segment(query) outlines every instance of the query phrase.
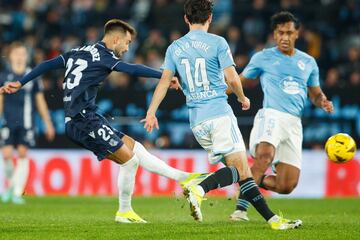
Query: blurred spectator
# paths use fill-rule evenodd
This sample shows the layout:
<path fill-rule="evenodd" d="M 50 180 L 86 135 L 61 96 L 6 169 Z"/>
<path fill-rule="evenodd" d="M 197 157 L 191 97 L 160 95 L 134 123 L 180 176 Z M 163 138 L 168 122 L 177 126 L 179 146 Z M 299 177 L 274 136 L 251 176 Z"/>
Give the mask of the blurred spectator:
<path fill-rule="evenodd" d="M 214 0 L 213 17 L 212 28 L 218 33 L 222 33 L 230 23 L 231 20 L 232 0 Z"/>
<path fill-rule="evenodd" d="M 143 55 L 146 56 L 149 50 L 154 50 L 163 55 L 165 51 L 167 46 L 167 42 L 160 31 L 156 29 L 149 31 L 149 35 L 148 38 L 145 39 L 143 44 L 142 45 L 140 50 Z"/>
<path fill-rule="evenodd" d="M 98 41 L 99 41 L 102 35 L 102 33 L 99 31 L 103 29 L 99 29 L 94 26 L 91 26 L 86 29 L 86 44 L 90 44 L 88 45 L 94 44 Z M 100 32 L 100 34 L 98 33 Z"/>
<path fill-rule="evenodd" d="M 164 133 L 162 134 L 156 139 L 155 144 L 156 148 L 158 148 L 165 149 L 170 147 L 171 145 L 171 141 L 169 135 L 170 134 Z"/>
<path fill-rule="evenodd" d="M 80 42 L 78 38 L 76 36 L 72 35 L 68 35 L 64 40 L 61 47 L 61 51 L 64 52 L 70 51 L 72 49 L 80 46 Z"/>
<path fill-rule="evenodd" d="M 325 86 L 328 88 L 332 88 L 341 87 L 343 85 L 341 81 L 340 80 L 340 76 L 339 72 L 336 68 L 332 68 L 327 71 L 325 82 Z"/>
<path fill-rule="evenodd" d="M 350 47 L 347 52 L 347 56 L 345 60 L 339 67 L 340 70 L 342 75 L 345 76 L 349 77 L 350 76 L 352 72 L 357 71 L 360 69 L 360 49 L 357 47 Z"/>
<path fill-rule="evenodd" d="M 61 54 L 61 49 L 62 43 L 60 37 L 56 36 L 52 37 L 50 40 L 49 50 L 48 48 L 47 52 L 47 56 L 46 54 L 47 59 L 51 59 L 55 57 L 56 57 Z"/>
<path fill-rule="evenodd" d="M 350 76 L 350 85 L 353 86 L 360 86 L 360 73 L 359 71 L 355 71 L 351 73 Z"/>
<path fill-rule="evenodd" d="M 127 74 L 119 72 L 113 72 L 109 75 L 108 80 L 106 83 L 112 88 L 119 88 L 126 89 L 129 87 L 130 83 L 130 76 Z"/>
<path fill-rule="evenodd" d="M 176 30 L 172 30 L 170 33 L 169 39 L 169 43 L 171 43 L 176 40 L 180 38 L 181 37 L 182 37 L 181 33 L 180 32 Z"/>

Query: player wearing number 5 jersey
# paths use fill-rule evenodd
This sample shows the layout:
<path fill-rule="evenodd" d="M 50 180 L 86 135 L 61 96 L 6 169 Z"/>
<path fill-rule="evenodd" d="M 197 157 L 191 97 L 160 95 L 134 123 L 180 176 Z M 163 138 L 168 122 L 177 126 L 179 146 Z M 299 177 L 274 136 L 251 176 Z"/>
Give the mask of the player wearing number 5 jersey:
<path fill-rule="evenodd" d="M 297 185 L 300 175 L 302 152 L 302 129 L 301 118 L 308 95 L 315 106 L 321 108 L 328 113 L 333 113 L 333 104 L 327 98 L 320 88 L 318 67 L 314 58 L 295 48 L 295 43 L 299 35 L 300 21 L 290 12 L 283 11 L 273 15 L 271 19 L 271 26 L 276 46 L 271 48 L 265 49 L 255 54 L 240 76 L 242 81 L 250 81 L 259 77 L 264 96 L 263 108 L 259 110 L 255 117 L 254 124 L 250 136 L 250 151 L 254 158 L 254 163 L 251 170 L 255 180 L 261 187 L 282 194 L 289 194 Z M 244 197 L 240 194 L 235 211 L 231 215 L 231 219 L 237 221 L 249 220 L 247 216 L 247 210 L 249 205 Z M 264 175 L 267 169 L 272 163 L 276 171 L 275 175 Z"/>
<path fill-rule="evenodd" d="M 273 229 L 288 229 L 298 227 L 302 221 L 290 221 L 276 215 L 269 209 L 252 176 L 248 165 L 245 146 L 235 117 L 231 108 L 227 102 L 225 75 L 227 82 L 236 95 L 244 110 L 249 109 L 250 105 L 249 99 L 244 95 L 239 77 L 236 72 L 233 59 L 228 45 L 224 38 L 207 32 L 212 19 L 212 2 L 208 0 L 188 0 L 185 4 L 185 21 L 189 26 L 190 30 L 186 35 L 175 41 L 168 47 L 163 67 L 164 71 L 155 92 L 146 117 L 144 126 L 150 132 L 158 125 L 155 114 L 161 102 L 164 98 L 174 73 L 180 74 L 182 88 L 186 98 L 186 102 L 189 110 L 190 126 L 198 142 L 208 153 L 210 163 L 214 164 L 223 161 L 228 166 L 219 170 L 205 179 L 199 184 L 188 184 L 184 189 L 184 193 L 190 204 L 191 213 L 195 220 L 202 221 L 202 215 L 200 207 L 203 197 L 208 191 L 235 183 L 239 183 L 241 189 L 247 200 L 251 202 Z"/>
<path fill-rule="evenodd" d="M 51 60 L 41 63 L 19 81 L 14 83 L 9 83 L 0 89 L 0 93 L 14 93 L 31 80 L 48 70 L 66 68 L 65 77 L 63 85 L 64 93 L 65 121 L 66 134 L 73 141 L 79 145 L 93 152 L 100 160 L 107 158 L 121 165 L 118 179 L 119 193 L 119 210 L 116 214 L 115 220 L 119 222 L 136 223 L 146 222 L 131 209 L 131 198 L 134 187 L 135 175 L 139 164 L 148 170 L 184 183 L 198 175 L 191 174 L 177 170 L 167 165 L 161 160 L 147 152 L 143 146 L 128 136 L 115 130 L 104 117 L 96 112 L 97 108 L 95 101 L 99 86 L 105 79 L 111 71 L 119 71 L 138 76 L 160 78 L 162 72 L 145 66 L 125 63 L 118 58 L 127 51 L 132 38 L 136 33 L 134 28 L 120 20 L 114 19 L 107 22 L 104 27 L 104 37 L 101 42 L 74 49 Z"/>

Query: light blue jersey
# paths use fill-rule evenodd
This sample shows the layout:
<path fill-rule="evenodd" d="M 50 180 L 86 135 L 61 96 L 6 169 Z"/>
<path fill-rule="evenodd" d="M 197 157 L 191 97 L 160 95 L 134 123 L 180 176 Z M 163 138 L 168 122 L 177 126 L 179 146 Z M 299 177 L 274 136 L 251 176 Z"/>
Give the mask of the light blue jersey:
<path fill-rule="evenodd" d="M 228 45 L 225 39 L 219 36 L 200 30 L 193 30 L 181 38 L 175 41 L 168 47 L 165 58 L 163 69 L 169 70 L 180 75 L 181 85 L 186 98 L 186 102 L 189 110 L 190 126 L 193 127 L 204 121 L 228 114 L 233 112 L 227 101 L 227 96 L 225 92 L 227 87 L 224 78 L 223 70 L 230 66 L 234 66 L 234 62 Z"/>
<path fill-rule="evenodd" d="M 246 79 L 253 79 L 260 76 L 261 85 L 264 93 L 263 107 L 275 109 L 282 112 L 289 113 L 296 116 L 301 117 L 307 97 L 307 87 L 312 87 L 319 86 L 319 69 L 313 57 L 297 49 L 296 49 L 294 56 L 288 56 L 281 53 L 276 46 L 272 48 L 265 49 L 255 54 L 251 59 L 249 64 L 247 65 L 242 74 Z"/>

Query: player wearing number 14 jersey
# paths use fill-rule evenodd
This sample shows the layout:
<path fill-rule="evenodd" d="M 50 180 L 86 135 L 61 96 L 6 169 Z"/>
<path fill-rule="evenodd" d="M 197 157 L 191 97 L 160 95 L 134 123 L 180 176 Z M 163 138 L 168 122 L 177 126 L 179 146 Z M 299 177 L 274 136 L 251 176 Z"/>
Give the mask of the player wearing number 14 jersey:
<path fill-rule="evenodd" d="M 149 153 L 141 144 L 130 137 L 114 129 L 105 118 L 96 112 L 97 108 L 95 101 L 99 86 L 105 79 L 111 71 L 119 71 L 138 76 L 160 78 L 162 72 L 142 65 L 123 63 L 119 58 L 127 51 L 135 31 L 129 24 L 120 20 L 114 19 L 107 22 L 104 27 L 104 38 L 96 44 L 76 48 L 51 60 L 41 63 L 19 81 L 7 84 L 0 88 L 0 93 L 15 93 L 25 84 L 48 70 L 66 68 L 63 86 L 64 91 L 65 127 L 67 136 L 77 144 L 91 151 L 101 160 L 107 158 L 121 165 L 118 179 L 119 193 L 119 208 L 115 218 L 116 222 L 137 223 L 142 223 L 146 222 L 134 212 L 131 206 L 131 197 L 133 192 L 136 172 L 139 164 L 146 169 L 183 183 L 202 175 L 199 174 L 191 174 L 177 170 L 167 165 L 161 160 Z"/>
<path fill-rule="evenodd" d="M 274 214 L 269 208 L 252 177 L 247 161 L 245 146 L 233 112 L 227 101 L 225 76 L 227 82 L 236 95 L 244 110 L 249 109 L 250 105 L 249 99 L 244 95 L 239 77 L 236 72 L 233 59 L 228 45 L 224 38 L 207 32 L 212 19 L 212 1 L 206 0 L 187 0 L 184 7 L 185 14 L 184 18 L 190 30 L 186 35 L 175 41 L 168 47 L 163 67 L 164 71 L 155 92 L 145 120 L 145 127 L 150 133 L 154 127 L 159 127 L 155 116 L 157 109 L 164 98 L 172 78 L 176 72 L 180 75 L 183 91 L 186 97 L 186 102 L 189 110 L 190 126 L 198 142 L 208 153 L 210 163 L 214 164 L 223 161 L 228 166 L 217 171 L 198 184 L 189 184 L 184 187 L 184 194 L 190 204 L 191 214 L 195 220 L 202 221 L 201 202 L 205 194 L 211 190 L 229 185 L 233 183 L 238 183 L 242 192 L 248 200 L 271 226 L 274 229 L 284 230 L 298 227 L 302 221 L 291 221 Z"/>

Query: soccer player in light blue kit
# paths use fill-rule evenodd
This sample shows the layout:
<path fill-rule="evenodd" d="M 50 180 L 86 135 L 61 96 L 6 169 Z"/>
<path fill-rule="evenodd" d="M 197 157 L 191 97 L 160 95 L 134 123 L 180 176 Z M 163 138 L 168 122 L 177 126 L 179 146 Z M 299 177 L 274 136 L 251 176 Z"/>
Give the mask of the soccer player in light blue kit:
<path fill-rule="evenodd" d="M 202 221 L 201 204 L 204 195 L 211 190 L 229 185 L 233 183 L 239 183 L 242 192 L 245 197 L 274 229 L 281 230 L 295 228 L 301 225 L 301 220 L 291 221 L 276 215 L 270 210 L 252 177 L 250 169 L 247 162 L 246 149 L 233 112 L 227 101 L 225 76 L 227 82 L 238 98 L 243 110 L 249 109 L 250 102 L 243 92 L 240 80 L 236 72 L 233 59 L 227 42 L 221 37 L 207 32 L 212 19 L 212 2 L 208 0 L 188 0 L 185 4 L 185 22 L 189 25 L 190 31 L 183 37 L 175 41 L 168 47 L 163 67 L 164 71 L 156 89 L 146 117 L 144 126 L 150 133 L 154 127 L 158 128 L 158 123 L 155 114 L 169 87 L 172 78 L 176 72 L 181 76 L 183 91 L 185 95 L 190 117 L 190 126 L 197 140 L 208 153 L 210 163 L 214 164 L 224 160 L 227 166 L 217 171 L 206 178 L 199 184 L 189 183 L 184 188 L 184 194 L 190 204 L 191 213 L 195 220 Z"/>
<path fill-rule="evenodd" d="M 333 111 L 332 101 L 327 100 L 319 85 L 319 70 L 314 58 L 294 47 L 300 25 L 299 21 L 290 12 L 281 12 L 274 15 L 271 20 L 271 25 L 277 46 L 272 48 L 262 50 L 254 55 L 240 76 L 242 81 L 259 77 L 264 94 L 263 107 L 256 115 L 250 137 L 250 151 L 255 160 L 251 170 L 257 184 L 261 187 L 282 194 L 289 194 L 296 186 L 300 175 L 302 146 L 302 130 L 301 117 L 308 94 L 313 104 L 329 113 Z M 249 205 L 244 196 L 240 193 L 235 212 L 229 217 L 234 221 L 249 220 L 247 216 L 246 211 Z M 264 175 L 266 170 L 276 158 L 276 175 Z"/>

